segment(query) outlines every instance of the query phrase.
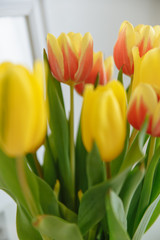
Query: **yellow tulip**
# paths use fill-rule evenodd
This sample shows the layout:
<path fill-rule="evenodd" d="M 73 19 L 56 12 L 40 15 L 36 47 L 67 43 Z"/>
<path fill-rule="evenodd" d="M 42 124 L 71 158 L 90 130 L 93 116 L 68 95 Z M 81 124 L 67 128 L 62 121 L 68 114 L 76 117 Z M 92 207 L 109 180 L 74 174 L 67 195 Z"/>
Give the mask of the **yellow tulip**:
<path fill-rule="evenodd" d="M 44 98 L 43 76 L 42 63 L 36 62 L 34 69 L 32 73 L 22 66 L 9 63 L 4 63 L 0 65 L 0 146 L 5 153 L 10 156 L 16 157 L 21 156 L 27 153 L 32 152 L 39 148 L 43 141 L 46 133 L 47 118 L 46 113 L 46 106 Z"/>
<path fill-rule="evenodd" d="M 139 53 L 138 48 L 135 47 L 133 50 L 134 64 L 135 68 L 134 73 L 132 87 L 132 91 L 134 91 L 137 86 L 141 83 L 147 83 L 151 85 L 155 90 L 158 96 L 160 96 L 160 53 L 160 48 L 155 48 L 149 51 L 142 57 L 139 56 Z"/>
<path fill-rule="evenodd" d="M 126 134 L 126 94 L 124 89 L 120 82 L 115 80 L 110 82 L 104 86 L 98 86 L 95 90 L 92 85 L 86 85 L 84 93 L 84 97 L 82 109 L 81 125 L 82 129 L 82 138 L 84 145 L 88 152 L 91 151 L 93 143 L 94 142 L 97 144 L 102 160 L 107 162 L 112 160 L 116 158 L 121 152 L 123 148 Z"/>

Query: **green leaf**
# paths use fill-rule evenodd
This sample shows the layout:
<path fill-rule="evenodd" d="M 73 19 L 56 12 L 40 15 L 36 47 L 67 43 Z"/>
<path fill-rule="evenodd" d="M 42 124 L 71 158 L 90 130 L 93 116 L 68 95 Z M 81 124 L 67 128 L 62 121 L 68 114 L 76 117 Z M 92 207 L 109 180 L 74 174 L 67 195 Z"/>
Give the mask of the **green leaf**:
<path fill-rule="evenodd" d="M 143 160 L 144 158 L 143 147 L 146 134 L 146 130 L 148 125 L 148 119 L 146 119 L 145 123 L 143 125 L 141 130 L 136 137 L 128 150 L 123 162 L 120 169 L 120 172 L 129 167 L 131 168 L 133 165 Z"/>
<path fill-rule="evenodd" d="M 144 165 L 142 165 L 134 168 L 130 173 L 126 180 L 120 193 L 120 196 L 123 202 L 124 207 L 126 215 L 127 215 L 130 204 L 133 196 L 136 190 L 143 179 L 145 172 Z"/>
<path fill-rule="evenodd" d="M 124 147 L 122 152 L 117 158 L 110 162 L 111 170 L 111 175 L 112 177 L 116 175 L 118 173 L 122 163 L 126 155 L 126 154 L 128 147 L 129 139 L 130 129 L 130 125 L 131 124 L 127 123 L 127 132 L 125 142 Z"/>
<path fill-rule="evenodd" d="M 39 232 L 34 228 L 32 224 L 32 220 L 30 216 L 27 213 L 24 208 L 20 207 L 20 205 L 18 205 L 17 208 L 17 215 L 16 220 L 17 228 L 17 232 L 19 239 L 24 240 L 42 240 L 42 238 Z"/>
<path fill-rule="evenodd" d="M 147 208 L 150 201 L 151 194 L 153 183 L 154 175 L 158 162 L 160 155 L 160 146 L 156 151 L 152 159 L 148 168 L 145 176 L 142 190 L 140 199 L 139 204 L 137 211 L 137 213 L 134 225 L 134 229 L 136 229 L 141 219 L 146 208 Z"/>
<path fill-rule="evenodd" d="M 30 153 L 26 155 L 26 158 L 27 162 L 34 173 L 38 176 L 38 173 L 34 159 L 34 158 L 33 154 Z"/>
<path fill-rule="evenodd" d="M 35 218 L 34 224 L 35 228 L 39 230 L 39 231 L 42 235 L 47 237 L 51 239 L 58 240 L 64 240 L 68 239 L 75 240 L 83 240 L 81 234 L 77 225 L 73 223 L 69 223 L 60 218 L 52 216 L 44 215 L 40 216 L 38 216 L 36 220 Z"/>
<path fill-rule="evenodd" d="M 152 187 L 152 191 L 151 195 L 150 202 L 151 203 L 155 200 L 160 193 L 160 159 L 157 165 L 155 173 Z M 147 227 L 147 231 L 149 229 L 158 217 L 160 213 L 160 202 L 155 209 L 153 214 Z"/>
<path fill-rule="evenodd" d="M 102 161 L 100 156 L 99 151 L 95 143 L 94 142 L 92 149 L 90 153 L 88 153 L 87 160 L 87 169 L 88 183 L 89 187 L 93 186 L 104 181 L 106 177 L 105 170 L 104 162 Z"/>
<path fill-rule="evenodd" d="M 125 214 L 122 201 L 121 200 L 113 191 L 109 190 L 106 201 L 106 208 L 108 221 L 109 231 L 109 235 L 111 240 L 128 240 L 130 239 L 127 233 L 127 223 Z"/>
<path fill-rule="evenodd" d="M 123 85 L 123 66 L 122 66 L 119 71 L 118 73 L 117 80 L 121 82 Z"/>
<path fill-rule="evenodd" d="M 89 230 L 91 228 L 100 221 L 101 221 L 104 216 L 105 212 L 105 200 L 106 192 L 107 192 L 109 188 L 111 188 L 116 192 L 118 193 L 120 191 L 122 184 L 126 178 L 128 174 L 128 168 L 127 170 L 118 175 L 112 179 L 108 181 L 106 181 L 90 188 L 83 196 L 80 204 L 78 216 L 78 224 L 80 228 L 83 235 L 85 235 Z"/>
<path fill-rule="evenodd" d="M 46 71 L 48 76 L 47 83 L 47 92 L 49 107 L 49 113 L 50 115 L 49 124 L 52 134 L 55 148 L 57 153 L 58 161 L 59 177 L 61 185 L 61 192 L 62 200 L 68 207 L 72 208 L 73 204 L 73 186 L 70 166 L 69 155 L 69 132 L 67 119 L 62 98 L 60 83 L 52 76 L 47 60 L 46 54 L 44 54 L 44 59 L 46 63 L 47 69 Z"/>
<path fill-rule="evenodd" d="M 136 191 L 137 192 L 135 192 L 130 204 L 128 213 L 127 218 L 128 228 L 128 232 L 131 237 L 133 236 L 133 226 L 134 228 L 133 224 L 134 220 L 135 219 L 137 210 L 140 197 L 142 187 L 143 183 L 141 182 Z"/>
<path fill-rule="evenodd" d="M 149 206 L 145 212 L 138 226 L 132 239 L 133 240 L 140 240 L 142 237 L 150 220 L 151 217 L 156 207 L 160 200 L 160 194 Z"/>
<path fill-rule="evenodd" d="M 78 218 L 77 214 L 69 209 L 63 204 L 61 202 L 57 203 L 59 204 L 59 209 L 61 217 L 65 220 L 71 223 L 76 223 L 78 222 Z"/>
<path fill-rule="evenodd" d="M 23 194 L 17 173 L 17 171 L 16 160 L 7 156 L 0 150 L 0 180 L 1 184 L 0 185 L 4 188 L 6 192 L 10 193 L 11 196 L 13 196 L 14 200 L 18 201 L 25 209 L 29 210 L 25 199 Z M 25 163 L 25 171 L 27 175 L 26 177 L 28 182 L 28 179 L 30 179 L 28 183 L 31 187 L 32 196 L 33 196 L 35 201 L 37 201 L 38 195 L 37 189 L 34 179 L 32 184 L 32 174 L 28 167 L 28 169 L 27 170 L 27 166 Z"/>
<path fill-rule="evenodd" d="M 52 155 L 49 143 L 48 135 L 46 138 L 45 147 L 44 159 L 43 166 L 43 175 L 44 179 L 51 187 L 53 189 L 56 182 L 57 176 L 55 164 L 55 162 L 53 158 L 53 155 Z"/>
<path fill-rule="evenodd" d="M 96 77 L 95 83 L 94 84 L 94 88 L 96 88 L 99 84 L 100 76 L 99 71 Z"/>
<path fill-rule="evenodd" d="M 87 152 L 84 146 L 82 141 L 81 128 L 81 122 L 79 122 L 79 126 L 77 138 L 76 143 L 76 147 L 75 151 L 76 157 L 75 162 L 76 160 L 75 168 L 76 166 L 76 175 L 75 173 L 76 179 L 76 191 L 82 190 L 82 192 L 84 192 L 88 189 L 88 185 L 86 169 L 86 162 Z"/>
<path fill-rule="evenodd" d="M 55 195 L 53 191 L 50 187 L 45 181 L 38 177 L 37 178 L 39 194 L 39 202 L 42 208 L 43 212 L 43 213 L 58 216 L 60 216 L 58 202 Z"/>

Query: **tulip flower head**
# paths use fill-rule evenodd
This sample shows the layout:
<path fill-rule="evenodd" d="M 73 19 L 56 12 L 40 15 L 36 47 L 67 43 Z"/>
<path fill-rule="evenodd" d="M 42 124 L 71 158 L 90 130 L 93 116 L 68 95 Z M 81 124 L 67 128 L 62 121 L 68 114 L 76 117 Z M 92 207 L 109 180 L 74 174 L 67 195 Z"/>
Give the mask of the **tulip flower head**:
<path fill-rule="evenodd" d="M 4 63 L 0 65 L 0 129 L 0 145 L 3 151 L 8 155 L 14 157 L 18 157 L 30 152 L 35 152 L 43 142 L 46 132 L 47 121 L 46 118 L 46 107 L 44 99 L 43 76 L 42 63 L 36 62 L 33 73 L 29 72 L 27 69 L 22 66 L 9 63 Z"/>
<path fill-rule="evenodd" d="M 56 39 L 52 34 L 48 34 L 47 37 L 48 57 L 51 70 L 54 77 L 59 81 L 73 86 L 84 81 L 88 76 L 92 68 L 93 60 L 93 41 L 91 36 L 90 33 L 86 33 L 83 38 L 80 33 L 75 34 L 73 33 L 69 33 L 67 34 L 63 33 Z"/>
<path fill-rule="evenodd" d="M 112 160 L 118 156 L 123 149 L 126 133 L 126 94 L 124 89 L 120 82 L 115 80 L 110 82 L 104 86 L 98 86 L 95 90 L 93 85 L 86 85 L 84 93 L 84 97 L 82 109 L 81 125 L 82 131 L 82 138 L 85 148 L 86 146 L 87 151 L 91 151 L 93 143 L 94 142 L 97 144 L 102 160 L 107 162 Z"/>
<path fill-rule="evenodd" d="M 142 126 L 147 116 L 149 117 L 149 121 L 148 126 L 147 133 L 152 135 L 153 136 L 159 137 L 160 135 L 160 103 L 158 99 L 155 91 L 153 87 L 149 84 L 144 83 L 140 83 L 136 88 L 133 93 L 130 100 L 128 108 L 127 117 L 130 124 L 135 128 L 139 130 Z"/>
<path fill-rule="evenodd" d="M 160 96 L 160 69 L 159 65 L 160 61 L 160 48 L 155 48 L 149 51 L 142 57 L 140 57 L 139 53 L 138 48 L 135 47 L 133 50 L 134 63 L 135 67 L 133 78 L 132 87 L 132 92 L 134 92 L 135 88 L 141 83 L 147 83 L 151 85 L 153 85 L 152 86 L 156 92 L 157 96 Z"/>
<path fill-rule="evenodd" d="M 132 48 L 136 46 L 138 47 L 140 56 L 142 57 L 143 55 L 151 49 L 160 46 L 160 30 L 159 26 L 156 26 L 152 27 L 148 25 L 144 25 L 142 24 L 138 25 L 134 28 L 132 24 L 127 21 L 124 21 L 121 26 L 120 29 L 117 41 L 114 48 L 114 60 L 117 67 L 119 70 L 122 66 L 124 74 L 131 76 L 133 74 L 134 70 L 134 65 L 133 61 Z"/>
<path fill-rule="evenodd" d="M 113 57 L 111 56 L 103 60 L 103 53 L 101 52 L 96 52 L 98 53 L 93 53 L 93 66 L 91 71 L 89 75 L 84 82 L 76 85 L 75 88 L 77 92 L 81 95 L 83 95 L 83 92 L 86 84 L 93 84 L 93 86 L 95 82 L 98 74 L 99 74 L 99 84 L 101 85 L 105 85 L 111 78 L 113 71 Z"/>

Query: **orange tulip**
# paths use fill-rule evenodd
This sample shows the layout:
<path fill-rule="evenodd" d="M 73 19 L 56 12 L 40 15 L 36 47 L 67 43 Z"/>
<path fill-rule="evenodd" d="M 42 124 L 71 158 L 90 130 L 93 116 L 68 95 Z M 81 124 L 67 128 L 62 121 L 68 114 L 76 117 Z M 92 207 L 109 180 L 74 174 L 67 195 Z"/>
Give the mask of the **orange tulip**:
<path fill-rule="evenodd" d="M 160 30 L 159 26 L 156 26 L 152 27 L 148 25 L 139 25 L 134 28 L 132 24 L 126 21 L 124 21 L 121 26 L 120 29 L 118 38 L 114 48 L 114 60 L 117 67 L 119 70 L 122 66 L 123 68 L 123 73 L 130 76 L 133 74 L 134 70 L 134 65 L 133 61 L 132 48 L 136 46 L 138 47 L 140 56 L 142 57 L 146 52 L 153 48 L 158 47 L 160 46 Z"/>
<path fill-rule="evenodd" d="M 136 88 L 133 93 L 130 100 L 128 110 L 127 117 L 130 124 L 135 128 L 139 130 L 142 126 L 147 116 L 149 117 L 149 121 L 148 126 L 147 133 L 152 135 L 153 136 L 159 137 L 160 135 L 160 103 L 158 99 L 157 95 L 153 87 L 149 84 L 144 83 L 140 83 Z"/>
<path fill-rule="evenodd" d="M 76 85 L 75 88 L 77 92 L 81 95 L 83 95 L 84 88 L 86 84 L 93 84 L 93 86 L 95 82 L 98 74 L 99 72 L 99 84 L 101 85 L 105 85 L 111 78 L 113 71 L 113 57 L 111 56 L 103 60 L 103 54 L 102 52 L 98 52 L 93 54 L 93 66 L 91 71 L 89 75 L 84 82 Z"/>
<path fill-rule="evenodd" d="M 75 34 L 73 33 L 67 33 L 69 34 L 62 33 L 57 39 L 51 34 L 47 35 L 48 57 L 50 66 L 52 73 L 57 80 L 61 82 L 66 83 L 70 85 L 74 85 L 82 82 L 86 79 L 90 72 L 92 68 L 93 60 L 93 41 L 91 36 L 90 33 L 86 33 L 83 38 L 80 33 Z"/>

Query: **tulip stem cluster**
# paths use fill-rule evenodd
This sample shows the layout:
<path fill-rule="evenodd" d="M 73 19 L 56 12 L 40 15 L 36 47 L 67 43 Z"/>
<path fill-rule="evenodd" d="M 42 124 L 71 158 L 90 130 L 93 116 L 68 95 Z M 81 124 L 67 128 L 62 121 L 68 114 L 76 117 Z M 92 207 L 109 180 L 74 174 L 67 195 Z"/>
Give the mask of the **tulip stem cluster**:
<path fill-rule="evenodd" d="M 70 86 L 70 162 L 71 170 L 73 185 L 73 189 L 75 189 L 75 158 L 74 141 L 74 87 L 72 86 Z"/>

